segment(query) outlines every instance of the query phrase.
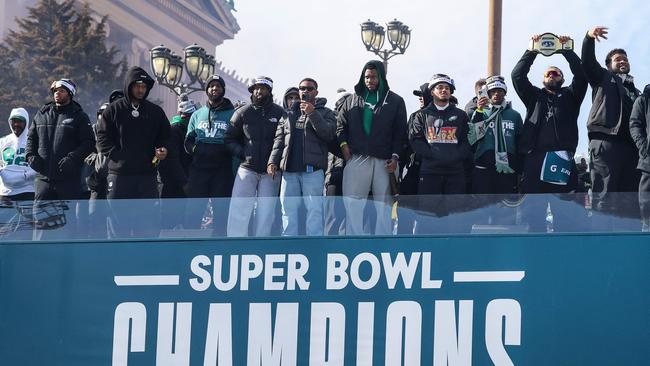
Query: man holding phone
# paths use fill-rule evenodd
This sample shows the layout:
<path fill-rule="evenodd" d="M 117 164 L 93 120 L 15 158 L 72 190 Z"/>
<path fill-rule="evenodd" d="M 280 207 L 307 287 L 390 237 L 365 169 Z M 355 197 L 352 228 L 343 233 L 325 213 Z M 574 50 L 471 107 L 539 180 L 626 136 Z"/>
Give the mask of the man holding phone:
<path fill-rule="evenodd" d="M 305 204 L 307 213 L 305 229 L 308 236 L 323 235 L 323 203 L 322 199 L 324 182 L 324 172 L 327 168 L 328 151 L 327 144 L 335 138 L 336 122 L 336 114 L 324 105 L 328 101 L 324 98 L 317 98 L 318 92 L 318 84 L 314 79 L 305 78 L 299 84 L 300 103 L 294 103 L 288 111 L 287 116 L 282 118 L 278 125 L 272 150 L 267 167 L 267 173 L 274 177 L 279 168 L 283 173 L 281 179 L 280 198 L 282 209 L 282 216 L 283 236 L 298 236 L 299 219 L 298 214 L 301 201 Z"/>

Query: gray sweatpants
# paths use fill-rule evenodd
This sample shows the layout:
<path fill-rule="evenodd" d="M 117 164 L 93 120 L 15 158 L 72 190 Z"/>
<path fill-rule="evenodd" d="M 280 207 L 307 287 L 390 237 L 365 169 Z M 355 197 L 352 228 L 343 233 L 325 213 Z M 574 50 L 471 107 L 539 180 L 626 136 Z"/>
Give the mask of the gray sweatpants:
<path fill-rule="evenodd" d="M 248 236 L 250 220 L 255 208 L 255 220 L 254 235 L 257 237 L 270 235 L 275 213 L 275 209 L 278 198 L 279 187 L 281 178 L 278 173 L 273 180 L 270 175 L 257 173 L 247 169 L 239 167 L 235 178 L 230 205 L 227 229 L 227 236 L 232 237 L 244 237 Z"/>
<path fill-rule="evenodd" d="M 346 164 L 343 174 L 343 199 L 346 211 L 346 235 L 362 235 L 372 234 L 363 230 L 364 209 L 370 191 L 372 191 L 374 204 L 376 211 L 376 218 L 375 235 L 390 235 L 392 231 L 392 223 L 390 215 L 391 201 L 389 174 L 386 169 L 386 160 L 368 156 L 354 155 Z"/>

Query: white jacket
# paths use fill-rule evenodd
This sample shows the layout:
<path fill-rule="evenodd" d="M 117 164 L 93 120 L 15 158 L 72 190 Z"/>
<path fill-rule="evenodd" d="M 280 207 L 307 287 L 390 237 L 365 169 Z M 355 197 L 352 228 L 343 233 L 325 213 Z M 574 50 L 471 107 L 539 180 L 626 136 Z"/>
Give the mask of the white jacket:
<path fill-rule="evenodd" d="M 18 194 L 29 192 L 34 192 L 34 181 L 36 174 L 34 170 L 29 167 L 25 157 L 25 147 L 30 123 L 29 116 L 26 110 L 22 108 L 16 108 L 11 111 L 8 121 L 12 133 L 4 137 L 0 138 L 0 151 L 1 155 L 0 164 L 0 195 L 5 196 L 12 196 Z M 20 116 L 26 120 L 26 126 L 20 136 L 15 135 L 11 126 L 11 117 Z"/>

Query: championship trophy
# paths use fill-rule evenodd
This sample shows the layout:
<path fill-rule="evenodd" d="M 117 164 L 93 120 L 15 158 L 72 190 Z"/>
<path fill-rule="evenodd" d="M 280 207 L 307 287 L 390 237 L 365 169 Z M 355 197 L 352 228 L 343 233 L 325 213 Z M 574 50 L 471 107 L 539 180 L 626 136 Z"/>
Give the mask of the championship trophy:
<path fill-rule="evenodd" d="M 552 33 L 547 32 L 541 35 L 539 39 L 536 41 L 531 40 L 530 44 L 528 49 L 532 51 L 536 51 L 545 56 L 549 56 L 556 53 L 561 50 L 573 50 L 573 40 L 569 39 L 564 43 L 561 42 L 559 37 Z"/>

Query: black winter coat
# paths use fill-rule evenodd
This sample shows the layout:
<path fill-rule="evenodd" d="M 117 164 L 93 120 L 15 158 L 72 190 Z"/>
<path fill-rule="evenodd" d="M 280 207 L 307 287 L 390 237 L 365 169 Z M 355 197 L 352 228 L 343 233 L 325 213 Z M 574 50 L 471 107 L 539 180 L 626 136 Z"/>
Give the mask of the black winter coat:
<path fill-rule="evenodd" d="M 407 144 L 406 135 L 407 116 L 404 100 L 398 95 L 389 90 L 388 83 L 385 78 L 385 73 L 383 65 L 380 61 L 370 61 L 363 68 L 360 79 L 355 88 L 355 93 L 346 98 L 338 111 L 337 128 L 336 135 L 339 144 L 347 142 L 352 154 L 366 155 L 382 159 L 390 159 L 394 153 L 401 157 Z M 366 88 L 364 82 L 364 71 L 372 64 L 378 71 L 379 76 L 384 82 L 386 93 L 381 96 L 373 111 L 373 118 L 369 136 L 364 132 L 363 121 L 365 102 L 364 96 Z"/>
<path fill-rule="evenodd" d="M 52 102 L 45 105 L 35 115 L 30 125 L 26 145 L 26 158 L 31 168 L 37 172 L 37 177 L 50 179 L 55 181 L 68 180 L 81 181 L 81 171 L 84 160 L 93 150 L 95 139 L 89 118 L 77 102 L 72 101 L 67 105 L 59 108 Z"/>
<path fill-rule="evenodd" d="M 286 171 L 287 164 L 293 141 L 297 138 L 304 138 L 303 151 L 303 161 L 305 165 L 311 165 L 319 169 L 326 170 L 328 165 L 328 143 L 335 139 L 336 123 L 336 114 L 331 110 L 325 106 L 327 100 L 323 98 L 317 98 L 315 104 L 315 111 L 311 114 L 305 117 L 305 128 L 301 130 L 296 129 L 296 124 L 301 115 L 300 104 L 296 103 L 291 108 L 286 117 L 283 117 L 278 125 L 276 133 L 272 152 L 268 164 L 274 164 L 279 167 L 282 171 Z M 304 136 L 299 136 L 297 132 L 304 132 Z"/>
<path fill-rule="evenodd" d="M 630 142 L 628 123 L 634 100 L 640 94 L 633 83 L 624 82 L 614 73 L 600 66 L 595 57 L 595 40 L 585 35 L 582 47 L 582 65 L 592 89 L 592 106 L 587 121 L 587 126 L 590 138 L 619 135 Z M 634 99 L 630 98 L 627 88 L 635 95 Z"/>
<path fill-rule="evenodd" d="M 158 169 L 162 183 L 176 188 L 182 188 L 187 182 L 189 174 L 189 168 L 192 162 L 192 156 L 186 152 L 184 146 L 189 120 L 189 118 L 171 125 L 169 139 L 166 145 L 168 150 L 167 158 L 160 162 Z"/>
<path fill-rule="evenodd" d="M 631 136 L 634 141 L 639 152 L 639 159 L 637 168 L 647 173 L 650 173 L 650 157 L 648 153 L 650 148 L 650 143 L 648 137 L 650 134 L 650 84 L 645 87 L 643 94 L 635 101 L 631 114 L 629 127 Z"/>
<path fill-rule="evenodd" d="M 256 106 L 253 104 L 246 105 L 236 110 L 232 117 L 229 127 L 224 136 L 224 141 L 233 156 L 242 160 L 241 167 L 262 174 L 266 173 L 267 166 L 272 149 L 276 131 L 279 122 L 286 114 L 282 107 L 272 102 L 272 95 L 264 106 Z"/>

